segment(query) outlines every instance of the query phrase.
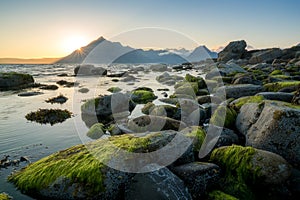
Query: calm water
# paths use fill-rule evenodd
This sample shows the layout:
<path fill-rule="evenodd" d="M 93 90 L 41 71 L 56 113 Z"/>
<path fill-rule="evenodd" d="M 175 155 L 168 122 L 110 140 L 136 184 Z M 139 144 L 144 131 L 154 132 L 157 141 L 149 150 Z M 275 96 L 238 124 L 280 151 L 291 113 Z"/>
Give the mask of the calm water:
<path fill-rule="evenodd" d="M 85 136 L 88 129 L 81 118 L 80 107 L 84 100 L 103 94 L 110 94 L 106 89 L 115 86 L 122 88 L 123 92 L 130 91 L 135 88 L 144 86 L 151 87 L 159 98 L 162 97 L 162 92 L 157 91 L 158 88 L 170 88 L 169 94 L 173 93 L 172 88 L 158 83 L 154 78 L 161 73 L 146 72 L 142 72 L 132 75 L 138 78 L 133 83 L 123 82 L 111 82 L 112 78 L 102 77 L 85 77 L 83 78 L 73 77 L 73 70 L 75 66 L 69 65 L 0 65 L 0 71 L 13 71 L 32 74 L 36 83 L 51 84 L 55 84 L 58 80 L 75 81 L 80 82 L 79 86 L 68 88 L 59 85 L 59 90 L 51 91 L 47 90 L 31 89 L 20 91 L 14 91 L 0 92 L 0 154 L 1 158 L 5 155 L 10 155 L 12 159 L 17 159 L 21 156 L 28 156 L 33 162 L 54 152 L 67 148 L 73 145 L 86 142 L 91 140 Z M 53 125 L 42 125 L 34 122 L 30 122 L 25 119 L 25 115 L 30 112 L 38 110 L 40 108 L 57 108 L 70 110 L 74 116 L 62 123 Z M 0 169 L 0 192 L 7 192 L 16 199 L 32 199 L 16 191 L 12 184 L 6 182 L 6 178 L 15 168 L 11 167 L 7 169 Z M 44 101 L 55 96 L 62 94 L 70 99 L 64 104 L 49 104 Z M 26 91 L 39 91 L 45 94 L 29 97 L 19 97 L 17 94 Z M 83 86 L 91 90 L 84 94 L 77 91 Z M 136 66 L 126 65 L 128 66 L 119 66 L 113 69 L 128 69 Z M 65 77 L 59 77 L 56 75 L 66 73 L 71 76 Z M 184 72 L 176 72 L 176 74 L 184 76 Z"/>

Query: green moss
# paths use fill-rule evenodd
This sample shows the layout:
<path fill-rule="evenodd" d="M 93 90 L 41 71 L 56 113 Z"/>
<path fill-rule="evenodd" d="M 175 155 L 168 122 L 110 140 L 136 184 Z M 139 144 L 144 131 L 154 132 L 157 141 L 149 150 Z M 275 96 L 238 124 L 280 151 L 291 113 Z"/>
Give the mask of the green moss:
<path fill-rule="evenodd" d="M 105 187 L 103 183 L 105 177 L 103 173 L 105 173 L 107 166 L 103 164 L 107 162 L 120 151 L 120 148 L 130 152 L 138 152 L 142 151 L 146 152 L 156 150 L 150 148 L 157 148 L 157 145 L 149 146 L 152 137 L 157 138 L 164 137 L 159 133 L 154 133 L 144 136 L 140 136 L 129 134 L 120 135 L 94 141 L 85 145 L 78 145 L 59 152 L 55 153 L 29 165 L 26 167 L 8 177 L 8 181 L 14 183 L 16 187 L 25 193 L 34 193 L 40 190 L 48 187 L 58 179 L 61 178 L 67 178 L 70 182 L 70 186 L 75 183 L 82 187 L 91 195 L 96 195 L 105 190 Z"/>
<path fill-rule="evenodd" d="M 43 124 L 51 123 L 49 124 L 53 125 L 57 123 L 61 123 L 72 116 L 72 113 L 69 111 L 65 109 L 66 110 L 54 109 L 39 109 L 39 110 L 35 112 L 31 112 L 26 115 L 25 118 L 30 121 L 33 121 Z"/>
<path fill-rule="evenodd" d="M 4 193 L 0 193 L 0 200 L 12 200 L 13 198 L 8 195 L 9 194 Z"/>
<path fill-rule="evenodd" d="M 296 86 L 300 85 L 300 81 L 287 81 L 283 82 L 269 83 L 268 83 L 263 86 L 269 91 L 272 92 L 277 92 L 281 89 L 287 87 Z"/>
<path fill-rule="evenodd" d="M 291 77 L 286 75 L 272 75 L 271 77 L 285 80 L 291 80 Z"/>
<path fill-rule="evenodd" d="M 5 79 L 9 79 L 16 76 L 23 80 L 29 80 L 29 81 L 33 80 L 32 76 L 29 74 L 25 74 L 14 72 L 2 72 L 1 71 L 0 76 Z"/>
<path fill-rule="evenodd" d="M 251 186 L 257 181 L 259 177 L 259 173 L 260 169 L 254 169 L 252 162 L 252 159 L 257 150 L 251 147 L 245 147 L 234 145 L 231 146 L 218 148 L 213 151 L 210 157 L 210 161 L 218 165 L 223 169 L 225 173 L 222 181 L 222 187 L 225 192 L 237 197 L 241 199 L 254 199 L 254 195 L 252 191 Z"/>
<path fill-rule="evenodd" d="M 231 104 L 234 109 L 238 111 L 239 111 L 242 106 L 247 103 L 262 103 L 264 99 L 264 97 L 260 95 L 256 95 L 258 96 L 252 96 L 242 97 L 238 99 L 233 103 Z"/>
<path fill-rule="evenodd" d="M 118 87 L 112 87 L 107 90 L 108 91 L 112 93 L 117 93 L 121 91 L 122 89 Z"/>
<path fill-rule="evenodd" d="M 152 111 L 155 106 L 156 105 L 151 102 L 148 102 L 147 105 L 146 103 L 142 109 L 142 113 L 149 115 L 149 114 L 151 111 L 151 109 Z"/>
<path fill-rule="evenodd" d="M 234 126 L 237 115 L 236 111 L 234 109 L 227 107 L 223 106 L 219 106 L 215 111 L 212 116 L 210 120 L 210 123 L 217 126 L 230 128 L 233 126 Z"/>
<path fill-rule="evenodd" d="M 184 135 L 188 137 L 194 138 L 194 146 L 193 151 L 195 152 L 199 152 L 206 136 L 206 132 L 204 131 L 202 127 L 191 127 L 192 129 L 192 131 L 190 131 L 186 134 Z M 188 127 L 187 129 L 189 129 Z M 183 131 L 184 133 L 184 130 Z"/>
<path fill-rule="evenodd" d="M 271 73 L 269 74 L 271 75 L 282 75 L 283 74 L 281 70 L 275 70 Z"/>
<path fill-rule="evenodd" d="M 197 83 L 198 90 L 199 89 L 206 88 L 206 86 L 205 82 L 203 78 L 198 76 L 199 77 L 192 76 L 194 75 L 186 74 L 185 79 L 183 79 L 187 82 L 192 83 Z"/>
<path fill-rule="evenodd" d="M 208 200 L 239 200 L 235 197 L 230 195 L 218 190 L 213 190 L 215 191 L 211 191 L 208 195 Z"/>
<path fill-rule="evenodd" d="M 149 102 L 151 102 L 157 98 L 153 92 L 145 90 L 136 90 L 131 93 L 131 100 L 136 103 L 141 104 L 145 104 Z"/>
<path fill-rule="evenodd" d="M 95 124 L 91 127 L 87 133 L 87 136 L 91 138 L 92 139 L 99 139 L 105 132 L 104 125 L 101 123 L 97 123 Z"/>

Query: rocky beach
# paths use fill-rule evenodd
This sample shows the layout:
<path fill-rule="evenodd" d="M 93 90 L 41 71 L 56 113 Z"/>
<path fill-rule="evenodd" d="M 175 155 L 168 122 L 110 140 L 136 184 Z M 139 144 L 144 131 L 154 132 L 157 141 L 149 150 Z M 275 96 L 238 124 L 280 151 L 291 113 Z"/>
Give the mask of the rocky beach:
<path fill-rule="evenodd" d="M 300 45 L 285 49 L 273 48 L 246 51 L 247 43 L 243 40 L 231 42 L 218 54 L 217 58 L 208 58 L 199 62 L 187 62 L 179 64 L 126 64 L 96 65 L 88 64 L 74 65 L 63 63 L 51 64 L 48 69 L 60 69 L 48 76 L 39 77 L 43 72 L 29 73 L 30 69 L 22 71 L 14 70 L 24 66 L 7 67 L 5 71 L 0 71 L 0 94 L 8 98 L 31 99 L 27 101 L 42 103 L 21 112 L 22 122 L 39 125 L 40 129 L 52 130 L 56 127 L 69 123 L 64 129 L 70 131 L 70 123 L 74 120 L 75 127 L 71 129 L 78 139 L 51 149 L 47 149 L 45 155 L 38 154 L 34 150 L 20 152 L 12 158 L 13 150 L 3 151 L 0 166 L 1 179 L 10 189 L 1 194 L 0 199 L 9 199 L 14 197 L 12 188 L 16 187 L 16 192 L 33 199 L 213 199 L 297 199 L 300 192 Z"/>

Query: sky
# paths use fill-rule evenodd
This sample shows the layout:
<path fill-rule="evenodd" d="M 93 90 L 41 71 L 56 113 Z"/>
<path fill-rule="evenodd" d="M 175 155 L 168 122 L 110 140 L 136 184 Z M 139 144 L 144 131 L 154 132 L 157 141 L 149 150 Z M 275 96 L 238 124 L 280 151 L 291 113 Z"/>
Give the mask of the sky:
<path fill-rule="evenodd" d="M 0 5 L 0 58 L 32 58 L 61 57 L 70 53 L 74 50 L 103 35 L 107 40 L 118 41 L 125 45 L 129 45 L 136 48 L 181 48 L 192 49 L 199 45 L 205 45 L 212 50 L 227 44 L 231 41 L 244 39 L 250 45 L 256 48 L 262 48 L 275 47 L 286 48 L 300 43 L 300 28 L 299 24 L 300 14 L 299 10 L 300 1 L 296 0 L 194 0 L 187 1 L 175 0 L 55 0 L 1 0 Z"/>

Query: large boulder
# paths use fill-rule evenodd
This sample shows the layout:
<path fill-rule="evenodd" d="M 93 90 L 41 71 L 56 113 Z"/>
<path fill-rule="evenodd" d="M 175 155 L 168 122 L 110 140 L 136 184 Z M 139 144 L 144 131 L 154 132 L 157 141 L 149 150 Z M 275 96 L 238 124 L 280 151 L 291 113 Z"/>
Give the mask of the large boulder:
<path fill-rule="evenodd" d="M 251 96 L 264 91 L 264 89 L 263 87 L 259 85 L 245 84 L 241 84 L 239 85 L 235 85 L 223 86 L 217 89 L 216 94 L 217 96 L 220 95 L 225 92 L 226 94 L 226 98 L 235 98 L 235 99 L 246 96 Z"/>
<path fill-rule="evenodd" d="M 205 196 L 206 191 L 210 190 L 213 186 L 217 185 L 218 182 L 220 178 L 221 169 L 217 165 L 210 163 L 196 162 L 192 162 L 194 163 L 189 163 L 184 165 L 178 166 L 172 169 L 173 172 L 180 178 L 184 181 L 188 188 L 194 200 L 195 199 L 201 199 L 201 197 Z"/>
<path fill-rule="evenodd" d="M 239 73 L 246 73 L 246 70 L 242 68 L 238 65 L 233 62 L 228 62 L 227 64 L 221 63 L 215 68 L 211 70 L 211 71 L 207 73 L 205 78 L 208 79 L 212 79 L 213 77 L 220 76 L 225 76 L 234 74 Z"/>
<path fill-rule="evenodd" d="M 242 58 L 243 54 L 247 53 L 246 52 L 246 47 L 247 45 L 245 41 L 243 40 L 239 41 L 234 41 L 229 43 L 218 55 L 218 61 L 221 61 L 226 62 L 232 59 L 238 60 L 238 59 Z"/>
<path fill-rule="evenodd" d="M 101 96 L 94 99 L 87 100 L 81 107 L 83 121 L 84 120 L 88 126 L 90 126 L 98 122 L 104 123 L 105 124 L 112 121 L 117 118 L 119 113 L 123 113 L 128 116 L 129 116 L 130 112 L 135 108 L 136 104 L 130 100 L 130 99 L 129 95 L 120 93 L 113 93 L 115 94 L 105 96 Z"/>
<path fill-rule="evenodd" d="M 179 150 L 182 146 L 177 142 L 189 142 L 186 144 L 191 144 L 190 140 L 175 131 L 166 131 L 147 134 L 126 134 L 97 140 L 83 145 L 79 145 L 60 151 L 31 164 L 10 176 L 8 180 L 14 184 L 19 190 L 28 195 L 38 199 L 114 199 L 120 199 L 124 198 L 125 188 L 129 187 L 136 172 L 144 173 L 154 171 L 152 174 L 145 175 L 148 181 L 152 180 L 154 190 L 158 191 L 160 188 L 168 186 L 170 194 L 185 194 L 188 198 L 188 194 L 181 181 L 166 169 L 157 172 L 160 168 L 155 166 L 149 169 L 149 165 L 155 163 L 159 166 L 167 166 L 173 162 L 182 155 L 186 148 Z M 177 188 L 176 191 L 171 192 L 171 188 Z M 171 145 L 172 142 L 177 145 Z"/>
<path fill-rule="evenodd" d="M 292 100 L 294 95 L 292 93 L 278 92 L 263 92 L 256 94 L 262 96 L 266 99 L 269 100 L 273 100 L 282 101 L 290 103 Z"/>
<path fill-rule="evenodd" d="M 259 51 L 253 54 L 251 58 L 250 57 L 249 62 L 250 64 L 265 63 L 271 63 L 276 59 L 282 56 L 282 50 L 278 48 L 274 48 L 270 49 Z"/>
<path fill-rule="evenodd" d="M 234 146 L 221 147 L 214 150 L 210 157 L 210 161 L 220 166 L 223 171 L 224 169 L 224 175 L 221 181 L 222 185 L 220 185 L 223 191 L 239 198 L 240 199 L 261 199 L 256 197 L 261 194 L 261 187 L 263 187 L 265 192 L 274 187 L 274 185 L 279 185 L 286 182 L 291 173 L 291 168 L 285 159 L 278 155 L 270 152 L 250 147 L 245 147 L 233 145 Z"/>
<path fill-rule="evenodd" d="M 74 72 L 75 76 L 80 75 L 105 75 L 107 74 L 107 70 L 101 67 L 95 67 L 94 65 L 90 65 L 86 64 L 87 65 L 80 65 L 75 67 Z"/>
<path fill-rule="evenodd" d="M 28 74 L 25 74 L 13 72 L 1 72 L 0 75 L 0 91 L 3 90 L 20 89 L 25 88 L 31 86 L 34 82 L 34 80 L 32 76 Z"/>
<path fill-rule="evenodd" d="M 182 180 L 175 175 L 167 168 L 161 168 L 161 169 L 148 173 L 143 173 L 137 174 L 130 180 L 132 181 L 126 189 L 125 192 L 125 199 L 130 200 L 143 200 L 166 199 L 172 199 L 191 200 L 192 198 L 188 190 L 184 184 Z"/>
<path fill-rule="evenodd" d="M 295 167 L 300 168 L 300 107 L 294 106 L 288 103 L 280 102 L 265 101 L 264 103 L 256 104 L 245 104 L 241 109 L 236 122 L 236 127 L 240 132 L 246 136 L 246 145 L 273 152 L 282 156 Z"/>

